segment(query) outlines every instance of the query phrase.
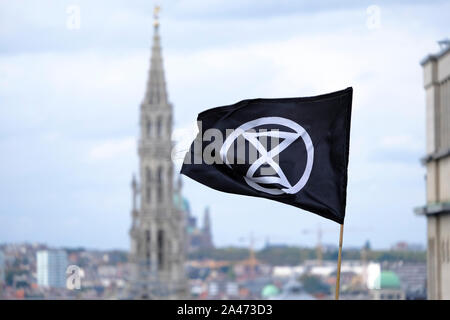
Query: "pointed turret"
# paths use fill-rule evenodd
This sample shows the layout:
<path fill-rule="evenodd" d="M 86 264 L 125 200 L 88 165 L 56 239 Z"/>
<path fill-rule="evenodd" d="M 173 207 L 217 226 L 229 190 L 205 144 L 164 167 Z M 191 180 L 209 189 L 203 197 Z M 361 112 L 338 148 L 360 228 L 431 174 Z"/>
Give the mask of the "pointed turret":
<path fill-rule="evenodd" d="M 136 177 L 133 173 L 132 178 L 131 186 L 132 190 L 132 208 L 133 214 L 137 209 L 137 203 L 138 191 L 138 187 L 136 179 Z"/>
<path fill-rule="evenodd" d="M 212 234 L 211 227 L 211 223 L 210 212 L 209 207 L 206 207 L 205 210 L 204 214 L 203 227 L 203 247 L 208 248 L 213 248 Z"/>
<path fill-rule="evenodd" d="M 204 232 L 209 233 L 210 233 L 211 224 L 210 220 L 210 216 L 209 207 L 206 207 L 204 212 L 204 216 L 203 227 Z"/>
<path fill-rule="evenodd" d="M 152 51 L 151 55 L 150 68 L 146 92 L 144 100 L 145 104 L 156 105 L 164 105 L 168 104 L 168 100 L 165 79 L 163 64 L 159 31 L 159 25 L 160 27 L 158 12 L 159 14 L 159 7 L 156 6 L 154 16 L 154 29 Z"/>

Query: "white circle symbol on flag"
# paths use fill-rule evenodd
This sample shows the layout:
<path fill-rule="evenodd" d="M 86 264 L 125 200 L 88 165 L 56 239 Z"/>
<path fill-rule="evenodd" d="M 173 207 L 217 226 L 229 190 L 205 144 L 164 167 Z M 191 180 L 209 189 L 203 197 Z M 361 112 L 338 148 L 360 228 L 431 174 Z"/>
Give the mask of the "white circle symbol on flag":
<path fill-rule="evenodd" d="M 220 152 L 221 158 L 227 166 L 231 167 L 227 157 L 228 151 L 236 139 L 241 135 L 256 148 L 260 155 L 250 166 L 245 175 L 244 179 L 249 186 L 259 191 L 274 195 L 289 194 L 294 194 L 300 191 L 306 185 L 312 169 L 314 157 L 314 147 L 311 138 L 305 129 L 297 123 L 291 120 L 281 117 L 263 117 L 245 123 L 240 126 L 229 135 L 222 146 Z M 300 137 L 303 139 L 307 153 L 306 166 L 303 173 L 299 172 L 299 180 L 293 185 L 291 185 L 283 171 L 274 158 Z M 257 138 L 262 136 L 273 137 L 284 139 L 276 146 L 269 151 L 265 148 Z M 274 130 L 259 132 L 247 132 L 250 130 L 263 125 L 278 125 L 292 129 L 295 132 L 290 132 L 278 130 Z M 258 169 L 266 163 L 276 172 L 277 176 L 254 176 Z M 278 184 L 283 188 L 268 188 L 260 185 L 263 184 Z"/>

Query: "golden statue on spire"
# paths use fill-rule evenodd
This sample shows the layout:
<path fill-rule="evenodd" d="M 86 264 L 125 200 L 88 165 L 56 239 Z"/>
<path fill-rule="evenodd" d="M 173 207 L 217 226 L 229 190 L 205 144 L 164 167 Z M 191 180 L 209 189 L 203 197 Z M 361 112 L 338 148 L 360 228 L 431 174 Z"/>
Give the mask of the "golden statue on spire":
<path fill-rule="evenodd" d="M 154 8 L 154 13 L 153 11 L 154 19 L 154 27 L 158 27 L 159 25 L 159 18 L 160 6 L 156 5 Z"/>

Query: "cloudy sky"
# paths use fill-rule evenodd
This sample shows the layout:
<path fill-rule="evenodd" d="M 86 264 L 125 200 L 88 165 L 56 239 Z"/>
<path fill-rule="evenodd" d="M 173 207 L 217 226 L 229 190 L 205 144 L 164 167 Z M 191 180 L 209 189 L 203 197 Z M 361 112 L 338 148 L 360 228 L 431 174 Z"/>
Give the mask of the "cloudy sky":
<path fill-rule="evenodd" d="M 198 112 L 211 107 L 233 103 L 246 98 L 308 96 L 353 87 L 354 93 L 345 246 L 361 246 L 368 238 L 374 247 L 385 248 L 398 240 L 425 244 L 425 219 L 414 215 L 412 210 L 425 202 L 424 168 L 418 163 L 425 150 L 424 94 L 420 61 L 427 54 L 439 51 L 436 41 L 449 36 L 450 1 L 354 1 L 174 0 L 161 2 L 161 31 L 169 96 L 175 107 L 175 141 L 188 136 Z M 14 1 L 0 0 L 0 242 L 38 241 L 57 246 L 83 246 L 93 248 L 128 248 L 131 198 L 129 185 L 132 173 L 137 171 L 136 139 L 138 132 L 138 108 L 143 97 L 149 64 L 153 1 Z M 316 233 L 301 230 L 324 229 L 324 243 L 338 243 L 338 225 L 312 214 L 276 202 L 220 193 L 184 178 L 184 194 L 190 201 L 193 213 L 201 219 L 205 205 L 211 208 L 214 238 L 216 245 L 246 245 L 241 239 L 253 233 L 259 246 L 266 242 L 312 245 L 316 243 Z"/>

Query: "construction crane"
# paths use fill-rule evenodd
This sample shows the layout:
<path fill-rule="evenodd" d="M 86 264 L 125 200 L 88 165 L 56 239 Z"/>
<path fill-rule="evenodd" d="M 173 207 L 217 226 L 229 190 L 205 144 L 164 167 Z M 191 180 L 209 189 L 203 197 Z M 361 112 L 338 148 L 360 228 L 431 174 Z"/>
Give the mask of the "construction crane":
<path fill-rule="evenodd" d="M 319 266 L 321 266 L 323 261 L 323 255 L 322 236 L 324 231 L 327 232 L 332 230 L 323 230 L 319 224 L 316 229 L 304 229 L 302 230 L 302 234 L 307 234 L 316 233 L 317 237 L 316 250 L 316 258 Z"/>
<path fill-rule="evenodd" d="M 336 233 L 336 229 L 322 229 L 320 224 L 318 224 L 317 229 L 304 229 L 302 230 L 302 234 L 307 234 L 316 233 L 317 237 L 316 250 L 316 258 L 319 266 L 323 265 L 323 252 L 322 237 L 324 232 L 331 232 Z M 347 229 L 346 232 L 353 232 L 366 231 L 370 229 L 365 228 L 356 228 L 358 229 L 352 228 L 354 229 Z"/>
<path fill-rule="evenodd" d="M 247 242 L 248 240 L 249 246 L 249 256 L 248 261 L 247 259 L 250 269 L 250 279 L 254 279 L 256 272 L 256 268 L 257 260 L 256 258 L 254 245 L 256 240 L 260 240 L 259 238 L 257 239 L 253 236 L 253 233 L 249 233 L 251 234 L 247 237 L 243 237 L 239 238 L 240 243 L 241 242 Z"/>

